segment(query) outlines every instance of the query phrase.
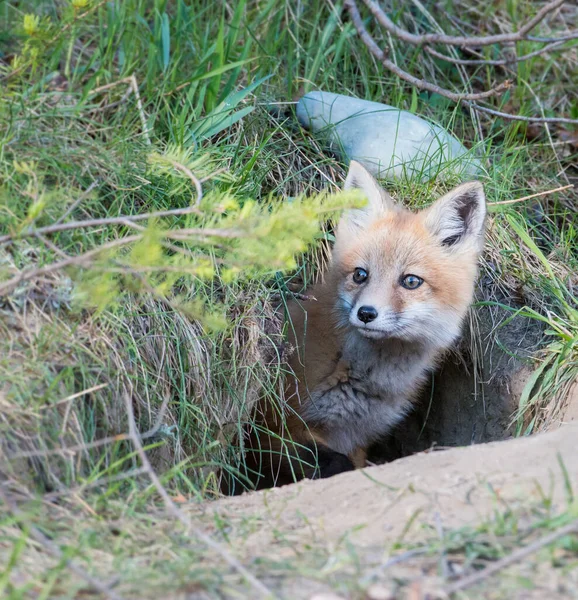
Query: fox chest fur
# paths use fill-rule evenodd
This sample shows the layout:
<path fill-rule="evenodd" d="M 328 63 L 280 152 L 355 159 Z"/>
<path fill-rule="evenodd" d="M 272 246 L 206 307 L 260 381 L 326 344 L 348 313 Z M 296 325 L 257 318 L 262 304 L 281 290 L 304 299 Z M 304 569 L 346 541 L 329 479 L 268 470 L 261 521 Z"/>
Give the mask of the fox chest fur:
<path fill-rule="evenodd" d="M 426 369 L 429 365 L 427 353 L 417 345 L 405 344 L 396 340 L 388 340 L 378 343 L 350 336 L 344 343 L 342 354 L 337 357 L 334 369 L 316 385 L 312 393 L 308 394 L 300 412 L 304 420 L 319 430 L 324 441 L 332 450 L 349 455 L 359 448 L 365 448 L 389 431 L 405 416 L 412 406 L 412 400 L 426 376 Z"/>
<path fill-rule="evenodd" d="M 372 340 L 338 329 L 332 321 L 326 299 L 327 288 L 317 290 L 319 299 L 308 307 L 294 306 L 291 313 L 297 322 L 295 329 L 296 337 L 305 340 L 291 363 L 299 381 L 290 403 L 313 433 L 315 438 L 337 452 L 350 455 L 360 448 L 365 448 L 399 423 L 411 408 L 413 400 L 425 378 L 432 361 L 429 351 L 419 344 L 394 339 Z"/>

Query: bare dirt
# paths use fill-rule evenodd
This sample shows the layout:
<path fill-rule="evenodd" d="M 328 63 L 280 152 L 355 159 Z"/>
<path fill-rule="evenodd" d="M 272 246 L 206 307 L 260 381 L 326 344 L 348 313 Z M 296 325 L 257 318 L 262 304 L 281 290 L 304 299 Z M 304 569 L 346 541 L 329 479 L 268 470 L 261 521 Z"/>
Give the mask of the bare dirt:
<path fill-rule="evenodd" d="M 324 480 L 301 482 L 297 484 L 222 500 L 207 507 L 214 517 L 231 524 L 233 530 L 243 529 L 243 539 L 236 540 L 235 549 L 243 555 L 265 560 L 292 561 L 297 550 L 320 545 L 335 549 L 346 544 L 353 548 L 364 568 L 384 563 L 398 540 L 410 544 L 438 531 L 479 525 L 494 518 L 496 512 L 523 510 L 542 501 L 544 493 L 550 497 L 553 513 L 567 506 L 567 487 L 562 468 L 563 463 L 573 488 L 578 490 L 578 422 L 561 426 L 558 430 L 529 437 L 440 451 L 421 453 L 386 464 L 346 473 Z M 490 597 L 527 598 L 578 598 L 578 572 L 574 569 L 563 582 L 550 576 L 542 578 L 537 589 L 525 589 L 519 594 L 512 592 Z M 291 598 L 309 598 L 314 588 L 302 577 L 283 579 L 282 588 L 291 590 Z M 414 566 L 411 578 L 421 583 L 420 593 L 414 598 L 425 598 L 426 590 L 434 595 L 440 581 L 425 574 Z M 403 578 L 410 567 L 402 564 L 388 569 L 377 578 L 388 585 Z M 533 563 L 526 561 L 517 568 L 532 571 Z M 490 588 L 497 591 L 495 579 Z"/>
<path fill-rule="evenodd" d="M 561 426 L 558 430 L 527 437 L 442 451 L 420 453 L 391 463 L 345 473 L 324 480 L 308 481 L 260 492 L 254 492 L 216 502 L 209 507 L 229 517 L 271 516 L 276 527 L 289 532 L 304 543 L 313 531 L 322 532 L 327 541 L 336 540 L 349 532 L 350 539 L 366 546 L 382 543 L 386 537 L 394 541 L 402 532 L 414 514 L 419 513 L 408 533 L 414 536 L 423 524 L 435 527 L 434 519 L 436 511 L 440 515 L 444 526 L 453 528 L 477 522 L 493 513 L 497 501 L 513 508 L 520 502 L 525 505 L 531 497 L 539 498 L 538 483 L 545 490 L 551 490 L 554 504 L 565 501 L 564 480 L 559 460 L 562 460 L 573 482 L 578 486 L 578 422 Z M 247 538 L 246 543 L 261 552 L 273 543 L 272 528 L 265 526 Z"/>

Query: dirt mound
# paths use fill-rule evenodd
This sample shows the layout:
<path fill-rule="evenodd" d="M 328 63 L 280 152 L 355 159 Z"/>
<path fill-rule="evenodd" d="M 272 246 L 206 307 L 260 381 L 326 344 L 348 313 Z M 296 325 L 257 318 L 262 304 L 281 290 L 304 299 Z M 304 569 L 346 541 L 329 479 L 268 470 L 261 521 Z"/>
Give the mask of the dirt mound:
<path fill-rule="evenodd" d="M 387 464 L 343 474 L 325 480 L 304 481 L 294 485 L 222 500 L 208 507 L 215 519 L 228 521 L 236 531 L 240 523 L 253 523 L 249 531 L 243 526 L 244 539 L 235 541 L 247 556 L 289 561 L 297 548 L 312 547 L 321 540 L 323 545 L 335 548 L 345 540 L 353 548 L 364 571 L 373 565 L 380 565 L 403 538 L 404 544 L 415 544 L 433 532 L 478 525 L 492 519 L 499 512 L 507 509 L 509 514 L 526 511 L 536 503 L 543 503 L 546 494 L 552 515 L 565 508 L 572 489 L 578 489 L 578 422 L 563 426 L 555 431 L 522 438 L 433 452 L 421 453 Z M 557 596 L 571 581 L 576 591 L 578 576 L 575 570 L 566 574 L 570 579 L 564 582 L 546 578 L 540 583 L 542 596 L 535 596 L 526 588 L 522 597 L 573 598 L 572 594 Z M 426 589 L 434 589 L 439 580 L 434 577 L 424 576 L 422 563 L 388 568 L 382 579 L 392 581 L 410 567 Z M 287 580 L 283 585 L 291 587 L 293 598 L 307 598 L 312 590 L 308 583 Z M 532 569 L 532 562 L 527 560 L 517 566 L 524 570 Z"/>
<path fill-rule="evenodd" d="M 420 453 L 388 464 L 345 473 L 323 480 L 306 480 L 292 485 L 225 499 L 210 505 L 210 510 L 248 517 L 253 513 L 275 515 L 272 523 L 249 537 L 247 543 L 254 546 L 257 553 L 264 551 L 274 541 L 270 536 L 275 528 L 281 528 L 296 536 L 310 537 L 311 528 L 321 531 L 328 541 L 335 540 L 351 529 L 351 539 L 363 545 L 382 544 L 384 537 L 395 539 L 406 526 L 408 521 L 416 511 L 420 513 L 410 531 L 417 531 L 420 523 L 434 526 L 434 513 L 439 512 L 446 526 L 457 527 L 479 521 L 494 510 L 498 494 L 501 503 L 525 502 L 538 493 L 537 483 L 548 491 L 552 483 L 552 500 L 554 504 L 564 501 L 564 479 L 560 464 L 561 460 L 572 480 L 578 487 L 578 423 L 572 423 L 552 432 L 521 438 L 442 451 Z"/>

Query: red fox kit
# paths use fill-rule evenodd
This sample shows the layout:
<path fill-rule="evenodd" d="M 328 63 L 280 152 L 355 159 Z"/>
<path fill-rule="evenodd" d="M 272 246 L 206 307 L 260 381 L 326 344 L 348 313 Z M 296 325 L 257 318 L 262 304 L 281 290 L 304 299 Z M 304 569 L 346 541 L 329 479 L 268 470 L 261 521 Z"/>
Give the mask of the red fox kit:
<path fill-rule="evenodd" d="M 251 440 L 248 461 L 249 470 L 261 473 L 257 488 L 283 484 L 304 477 L 323 477 L 364 465 L 366 448 L 393 428 L 409 411 L 418 391 L 438 358 L 459 336 L 463 320 L 473 297 L 479 255 L 483 245 L 486 209 L 483 188 L 479 182 L 464 183 L 439 199 L 427 209 L 414 213 L 397 204 L 359 163 L 352 162 L 345 183 L 345 189 L 359 188 L 367 197 L 367 206 L 345 213 L 337 228 L 330 266 L 322 282 L 308 293 L 317 300 L 290 303 L 290 338 L 296 349 L 291 358 L 291 366 L 295 374 L 288 383 L 286 411 L 283 420 L 270 408 L 265 415 L 265 427 L 274 433 Z"/>

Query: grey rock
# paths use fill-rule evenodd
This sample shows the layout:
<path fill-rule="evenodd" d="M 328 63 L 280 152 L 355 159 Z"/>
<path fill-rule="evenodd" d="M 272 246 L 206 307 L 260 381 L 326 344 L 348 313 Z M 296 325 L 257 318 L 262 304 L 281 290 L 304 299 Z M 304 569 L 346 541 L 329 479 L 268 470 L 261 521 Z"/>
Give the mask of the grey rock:
<path fill-rule="evenodd" d="M 444 129 L 413 114 L 388 105 L 317 90 L 304 95 L 297 104 L 297 117 L 303 127 L 327 135 L 331 150 L 345 159 L 353 159 L 363 164 L 371 173 L 380 178 L 403 177 L 423 180 L 452 174 L 467 178 L 477 175 L 481 169 L 480 161 L 455 138 Z"/>

